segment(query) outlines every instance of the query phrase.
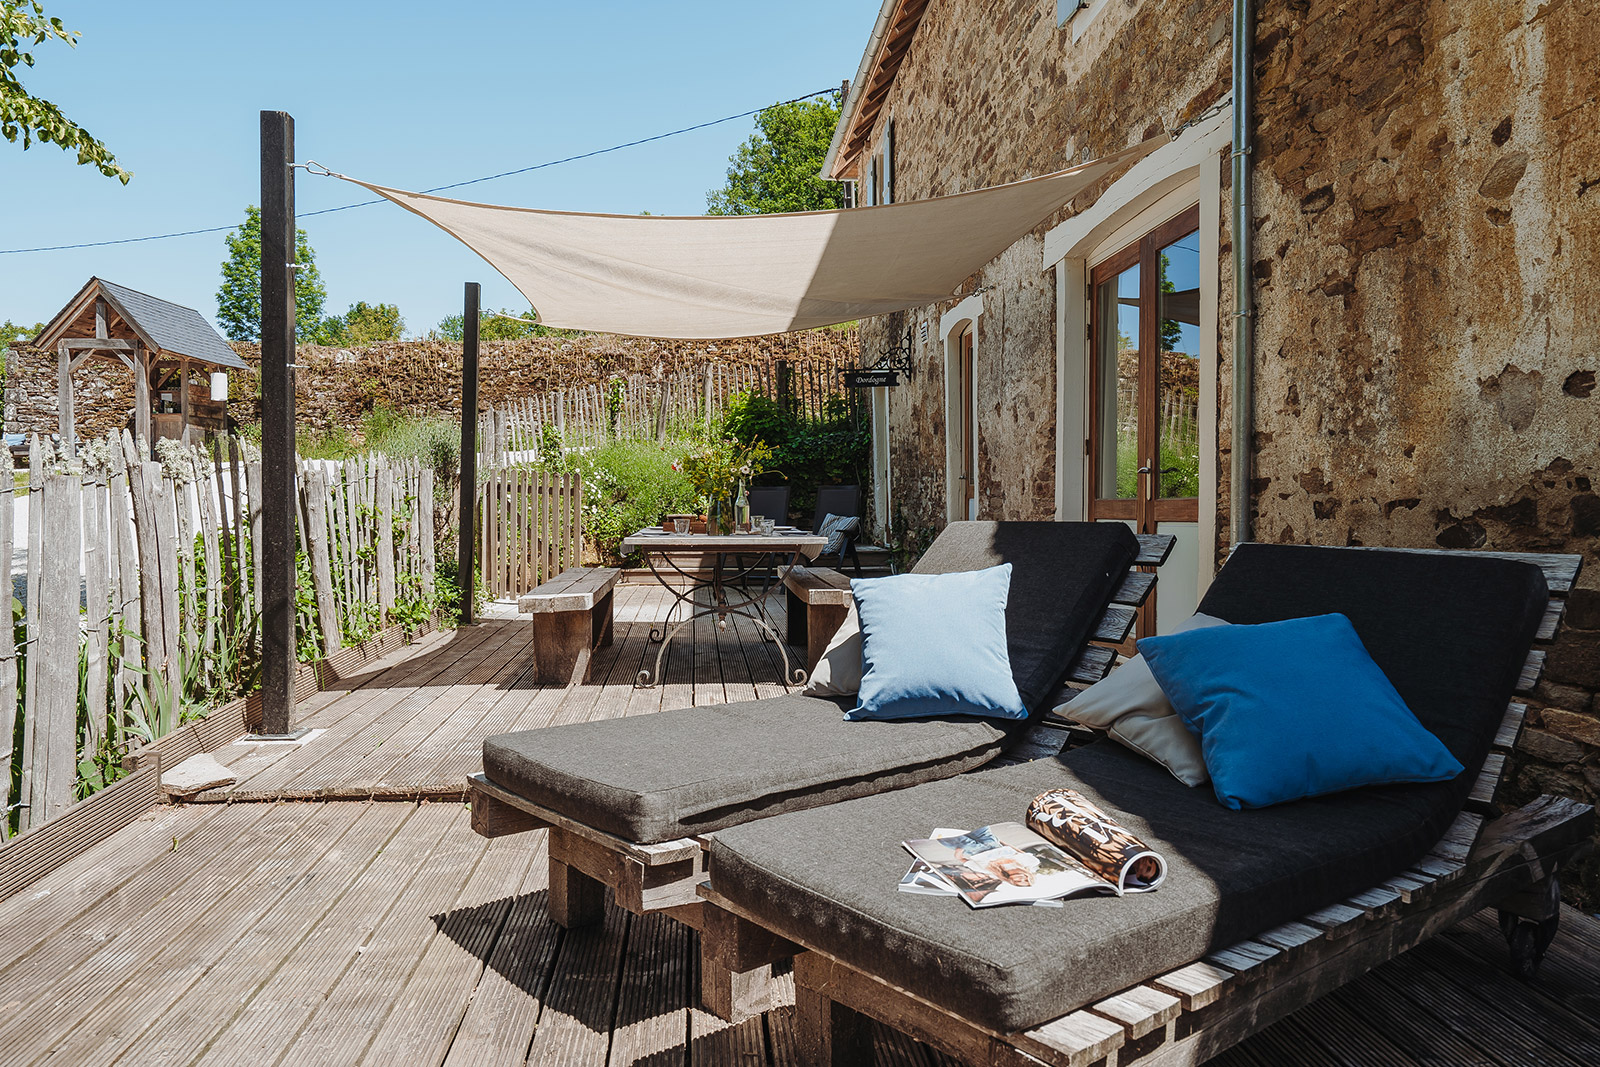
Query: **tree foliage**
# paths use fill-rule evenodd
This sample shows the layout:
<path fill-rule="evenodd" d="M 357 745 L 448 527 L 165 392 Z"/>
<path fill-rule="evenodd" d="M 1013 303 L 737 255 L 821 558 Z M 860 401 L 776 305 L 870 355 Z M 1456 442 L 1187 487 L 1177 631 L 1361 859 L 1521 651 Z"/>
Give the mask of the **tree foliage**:
<path fill-rule="evenodd" d="M 321 331 L 323 343 L 355 347 L 366 346 L 379 342 L 400 340 L 404 329 L 404 322 L 397 305 L 379 303 L 372 306 L 363 301 L 356 301 L 343 316 L 331 316 L 323 322 Z"/>
<path fill-rule="evenodd" d="M 756 114 L 757 132 L 730 157 L 725 187 L 708 192 L 708 215 L 743 215 L 835 209 L 843 206 L 841 185 L 821 178 L 821 169 L 840 113 L 839 94 L 835 93 L 821 99 L 778 104 Z"/>
<path fill-rule="evenodd" d="M 75 48 L 78 32 L 66 30 L 59 18 L 47 17 L 39 0 L 0 0 L 0 131 L 9 142 L 16 143 L 20 138 L 24 151 L 35 141 L 58 144 L 63 150 L 76 151 L 78 164 L 95 166 L 101 173 L 127 183 L 132 175 L 117 164 L 114 156 L 102 143 L 64 115 L 57 105 L 28 93 L 17 74 L 18 66 L 32 68 L 36 62 L 30 47 L 54 40 Z"/>
<path fill-rule="evenodd" d="M 764 442 L 774 450 L 765 473 L 755 484 L 776 485 L 787 481 L 791 488 L 791 510 L 804 515 L 815 507 L 817 486 L 827 484 L 863 484 L 870 468 L 871 428 L 852 416 L 844 397 L 829 398 L 820 417 L 806 417 L 793 400 L 787 405 L 761 393 L 747 392 L 731 396 L 724 419 L 724 431 L 739 443 Z"/>
<path fill-rule="evenodd" d="M 259 341 L 261 324 L 261 215 L 258 206 L 247 206 L 245 223 L 224 237 L 228 255 L 222 264 L 222 282 L 217 293 L 218 309 L 217 318 L 227 336 L 234 341 Z M 322 317 L 326 294 L 306 232 L 297 229 L 295 261 L 296 341 L 317 343 L 325 340 L 325 324 Z"/>
<path fill-rule="evenodd" d="M 519 314 L 503 308 L 496 312 L 480 311 L 479 334 L 480 341 L 514 340 L 526 337 L 571 335 L 572 331 L 557 330 L 541 325 L 538 321 L 537 313 L 531 308 Z M 464 319 L 461 313 L 445 317 L 431 333 L 440 340 L 460 342 L 464 339 Z"/>
<path fill-rule="evenodd" d="M 41 332 L 44 328 L 44 323 L 37 323 L 30 327 L 23 323 L 15 323 L 8 319 L 0 327 L 0 350 L 25 343 Z"/>

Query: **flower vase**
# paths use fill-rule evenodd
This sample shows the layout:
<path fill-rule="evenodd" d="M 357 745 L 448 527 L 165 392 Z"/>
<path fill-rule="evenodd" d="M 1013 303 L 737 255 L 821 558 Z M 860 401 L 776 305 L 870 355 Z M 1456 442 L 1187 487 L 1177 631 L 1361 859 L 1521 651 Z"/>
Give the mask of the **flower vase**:
<path fill-rule="evenodd" d="M 734 518 L 732 507 L 724 505 L 719 498 L 714 505 L 713 522 L 716 533 L 725 535 L 733 533 Z"/>

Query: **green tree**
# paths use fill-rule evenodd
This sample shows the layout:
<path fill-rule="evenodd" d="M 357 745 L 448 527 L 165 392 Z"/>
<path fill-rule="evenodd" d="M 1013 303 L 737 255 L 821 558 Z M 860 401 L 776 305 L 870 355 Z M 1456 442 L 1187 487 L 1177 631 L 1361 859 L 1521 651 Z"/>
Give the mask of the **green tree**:
<path fill-rule="evenodd" d="M 350 346 L 365 346 L 384 341 L 400 340 L 404 329 L 404 321 L 396 305 L 383 304 L 369 305 L 363 301 L 356 301 L 343 316 L 332 316 L 323 321 L 321 331 L 323 343 Z"/>
<path fill-rule="evenodd" d="M 8 319 L 0 327 L 0 350 L 22 344 L 30 340 L 44 329 L 44 323 L 37 323 L 30 327 L 20 323 L 15 323 Z"/>
<path fill-rule="evenodd" d="M 217 293 L 218 309 L 217 318 L 227 336 L 234 341 L 256 341 L 260 339 L 261 315 L 261 217 L 259 208 L 253 205 L 246 207 L 245 223 L 224 237 L 228 255 L 222 264 L 222 282 Z M 322 316 L 327 295 L 306 232 L 296 230 L 295 281 L 297 341 L 317 343 L 326 340 L 325 325 Z"/>
<path fill-rule="evenodd" d="M 840 113 L 838 92 L 822 99 L 778 104 L 756 114 L 757 132 L 730 158 L 725 187 L 708 192 L 708 215 L 743 215 L 835 209 L 843 206 L 842 186 L 819 175 Z"/>
<path fill-rule="evenodd" d="M 496 312 L 480 311 L 479 337 L 481 341 L 511 340 L 526 337 L 564 334 L 570 331 L 556 331 L 539 324 L 536 312 L 531 308 L 519 314 L 515 314 L 503 308 Z M 463 341 L 463 315 L 457 314 L 445 317 L 432 332 L 436 339 L 455 342 Z"/>
<path fill-rule="evenodd" d="M 103 174 L 127 183 L 133 175 L 119 166 L 105 145 L 64 115 L 57 105 L 29 94 L 16 74 L 18 66 L 33 67 L 35 60 L 30 47 L 56 39 L 74 48 L 79 34 L 64 27 L 60 19 L 47 16 L 39 0 L 0 0 L 0 131 L 9 142 L 16 143 L 20 137 L 24 151 L 35 141 L 58 144 L 63 150 L 76 151 L 78 165 L 93 165 Z"/>

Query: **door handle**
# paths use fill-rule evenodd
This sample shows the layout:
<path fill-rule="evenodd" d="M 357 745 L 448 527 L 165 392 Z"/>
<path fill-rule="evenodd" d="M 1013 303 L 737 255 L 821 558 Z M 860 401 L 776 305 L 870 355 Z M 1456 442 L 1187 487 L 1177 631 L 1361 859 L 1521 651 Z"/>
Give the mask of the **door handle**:
<path fill-rule="evenodd" d="M 1141 466 L 1137 469 L 1137 473 L 1141 475 L 1147 475 L 1152 473 L 1152 468 L 1148 466 Z"/>

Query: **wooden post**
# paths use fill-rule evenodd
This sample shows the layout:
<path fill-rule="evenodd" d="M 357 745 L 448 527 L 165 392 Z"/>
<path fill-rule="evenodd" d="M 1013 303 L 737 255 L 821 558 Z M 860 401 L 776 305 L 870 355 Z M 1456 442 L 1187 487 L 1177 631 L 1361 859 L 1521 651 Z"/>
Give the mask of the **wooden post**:
<path fill-rule="evenodd" d="M 179 362 L 178 378 L 179 394 L 180 428 L 179 441 L 185 445 L 189 444 L 190 409 L 189 388 L 189 361 L 187 356 L 181 356 Z"/>
<path fill-rule="evenodd" d="M 11 769 L 13 761 L 18 689 L 18 679 L 14 627 L 10 625 L 0 625 L 0 843 L 9 836 L 11 793 Z M 14 549 L 14 493 L 15 481 L 13 460 L 9 449 L 0 449 L 0 559 L 11 560 Z"/>
<path fill-rule="evenodd" d="M 101 483 L 101 473 L 91 475 L 83 490 L 83 548 L 85 597 L 87 606 L 85 624 L 85 697 L 87 724 L 85 755 L 92 755 L 96 751 L 107 721 L 106 704 L 109 630 L 108 595 L 110 572 L 108 547 L 110 543 L 105 514 L 105 491 Z"/>
<path fill-rule="evenodd" d="M 134 345 L 134 410 L 135 421 L 134 432 L 137 446 L 142 450 L 141 458 L 148 458 L 152 444 L 152 415 L 150 393 L 150 371 L 147 353 L 141 341 L 135 340 Z"/>
<path fill-rule="evenodd" d="M 58 429 L 62 454 L 71 457 L 75 455 L 74 442 L 74 416 L 73 393 L 71 375 L 71 351 L 63 341 L 58 346 L 58 396 L 59 420 Z"/>
<path fill-rule="evenodd" d="M 43 544 L 43 491 L 45 463 L 40 438 L 35 432 L 31 437 L 28 498 L 28 533 L 30 549 L 27 559 L 28 587 L 25 609 L 26 656 L 24 674 L 24 701 L 29 702 L 37 691 L 37 675 L 40 658 L 36 651 L 38 647 L 40 590 L 43 584 L 43 551 L 33 551 L 31 546 Z M 19 803 L 32 805 L 34 767 L 33 762 L 35 717 L 25 711 Z M 42 808 L 37 813 L 31 806 L 21 809 L 18 830 L 25 831 L 45 818 Z"/>
<path fill-rule="evenodd" d="M 463 378 L 462 382 L 460 511 L 458 583 L 460 592 L 460 623 L 473 624 L 475 522 L 476 512 L 478 388 L 480 293 L 480 283 L 469 282 L 465 284 L 463 324 Z"/>
<path fill-rule="evenodd" d="M 293 119 L 287 112 L 263 111 L 260 115 L 261 157 L 261 384 L 262 398 L 261 543 L 262 723 L 260 729 L 263 736 L 289 736 L 295 669 L 295 413 L 294 373 L 295 333 L 295 290 L 292 265 L 295 256 L 294 151 Z"/>
<path fill-rule="evenodd" d="M 33 781 L 29 800 L 33 826 L 65 812 L 74 799 L 78 762 L 77 739 L 78 652 L 80 638 L 79 579 L 78 570 L 82 530 L 82 488 L 77 476 L 46 474 L 44 490 L 34 502 L 44 506 L 44 541 L 50 548 L 40 586 L 29 588 L 29 600 L 39 599 L 37 635 L 30 633 L 30 660 L 37 657 L 36 688 L 27 692 L 27 716 L 37 720 L 33 736 Z"/>
<path fill-rule="evenodd" d="M 375 519 L 377 526 L 376 563 L 379 597 L 380 617 L 385 627 L 396 602 L 396 582 L 395 549 L 393 537 L 394 521 L 394 495 L 395 485 L 393 469 L 387 459 L 379 458 L 377 462 L 375 474 L 375 492 L 376 496 Z"/>
<path fill-rule="evenodd" d="M 123 635 L 116 686 L 118 731 L 120 740 L 128 698 L 137 684 L 138 666 L 144 631 L 139 566 L 132 516 L 132 499 L 127 457 L 133 450 L 125 429 L 120 436 L 113 433 L 108 439 L 111 455 L 111 470 L 108 487 L 108 499 L 111 535 L 115 540 L 117 564 L 116 581 L 117 595 L 116 610 L 120 618 Z"/>

